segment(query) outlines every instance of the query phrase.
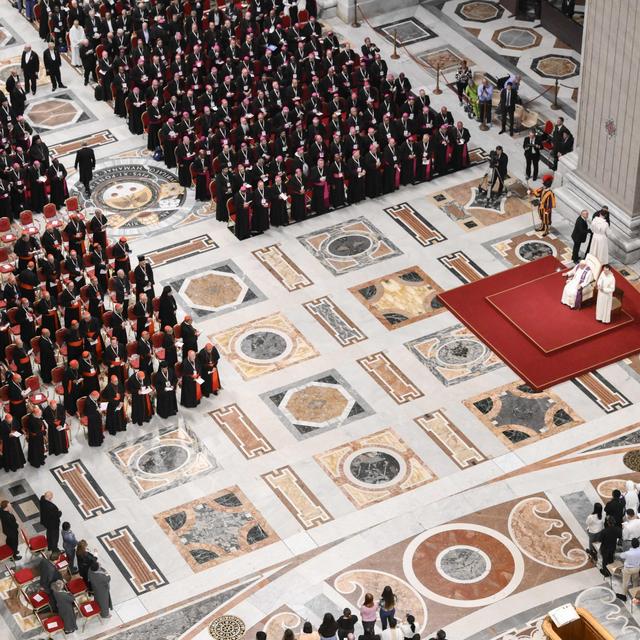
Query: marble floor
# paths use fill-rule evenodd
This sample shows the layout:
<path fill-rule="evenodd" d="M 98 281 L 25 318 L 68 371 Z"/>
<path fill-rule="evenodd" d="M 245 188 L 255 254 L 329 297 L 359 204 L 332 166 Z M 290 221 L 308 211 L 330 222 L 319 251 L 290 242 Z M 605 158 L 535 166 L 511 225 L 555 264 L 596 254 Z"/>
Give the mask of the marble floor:
<path fill-rule="evenodd" d="M 98 162 L 92 199 L 82 204 L 104 208 L 114 235 L 127 235 L 135 253 L 148 255 L 159 285 L 171 285 L 181 308 L 220 349 L 222 392 L 176 419 L 153 422 L 107 438 L 101 449 L 89 449 L 79 433 L 66 456 L 48 459 L 44 467 L 0 477 L 0 497 L 10 499 L 26 531 L 38 532 L 37 497 L 50 488 L 78 538 L 85 538 L 112 576 L 113 617 L 102 625 L 94 621 L 75 636 L 126 640 L 207 638 L 223 613 L 227 631 L 253 638 L 258 629 L 279 640 L 285 627 L 299 631 L 305 619 L 317 625 L 325 612 L 358 607 L 364 593 L 390 584 L 398 595 L 398 614 L 413 613 L 423 637 L 445 627 L 450 638 L 476 640 L 536 639 L 541 620 L 550 607 L 570 601 L 593 609 L 618 639 L 640 639 L 640 626 L 586 557 L 584 521 L 594 501 L 603 500 L 626 479 L 640 480 L 640 361 L 637 356 L 536 394 L 438 303 L 437 293 L 546 255 L 568 261 L 570 225 L 558 215 L 551 235 L 543 239 L 531 229 L 520 139 L 482 131 L 461 112 L 451 89 L 431 98 L 436 107 L 446 103 L 471 131 L 475 162 L 470 169 L 239 243 L 206 205 L 178 186 L 174 174 L 150 158 L 142 139 L 133 137 L 105 103 L 96 103 L 81 77 L 65 63 L 62 76 L 69 89 L 53 93 L 44 78 L 27 116 L 69 168 L 83 140 L 94 147 Z M 451 0 L 393 12 L 355 30 L 332 18 L 332 29 L 355 45 L 368 35 L 390 56 L 389 34 L 400 25 L 406 49 L 418 59 L 446 49 L 473 62 L 474 68 L 500 77 L 528 62 L 522 95 L 531 100 L 545 81 L 533 75 L 532 59 L 558 53 L 580 59 L 542 31 L 495 12 L 495 3 Z M 490 209 L 475 200 L 487 151 L 502 143 L 515 181 L 511 195 Z M 0 638 L 41 638 L 35 620 L 16 593 L 6 572 L 0 572 Z M 18 61 L 23 41 L 38 42 L 34 30 L 5 3 L 0 6 L 0 78 Z M 436 80 L 405 54 L 389 66 L 431 92 Z M 545 98 L 531 104 L 544 120 L 555 118 Z M 574 104 L 566 95 L 566 124 L 575 132 Z M 637 265 L 619 265 L 631 280 L 639 279 Z"/>

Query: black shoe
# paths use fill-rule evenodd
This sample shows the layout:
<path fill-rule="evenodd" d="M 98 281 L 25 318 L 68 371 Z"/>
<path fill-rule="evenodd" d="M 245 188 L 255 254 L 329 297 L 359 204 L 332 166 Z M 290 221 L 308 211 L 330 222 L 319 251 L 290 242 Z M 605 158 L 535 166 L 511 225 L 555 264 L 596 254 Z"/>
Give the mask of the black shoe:
<path fill-rule="evenodd" d="M 529 180 L 530 179 L 530 175 L 526 175 L 526 180 Z"/>
<path fill-rule="evenodd" d="M 616 597 L 626 602 L 627 600 L 627 596 L 622 594 L 616 593 Z"/>
<path fill-rule="evenodd" d="M 86 79 L 84 82 L 84 86 L 87 86 L 88 85 L 88 81 Z"/>
<path fill-rule="evenodd" d="M 19 555 L 14 555 L 13 557 L 14 561 L 18 561 L 22 559 L 22 556 L 18 554 Z"/>
<path fill-rule="evenodd" d="M 505 133 L 505 130 L 503 129 L 501 130 L 497 133 L 501 134 Z"/>
<path fill-rule="evenodd" d="M 61 85 L 60 83 L 59 88 L 63 88 L 65 89 L 68 87 L 62 84 Z"/>

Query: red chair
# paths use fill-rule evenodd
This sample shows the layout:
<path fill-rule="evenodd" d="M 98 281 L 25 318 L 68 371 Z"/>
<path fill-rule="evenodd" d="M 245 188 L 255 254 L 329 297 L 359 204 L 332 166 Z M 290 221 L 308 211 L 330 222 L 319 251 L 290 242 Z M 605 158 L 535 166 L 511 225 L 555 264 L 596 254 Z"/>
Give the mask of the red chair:
<path fill-rule="evenodd" d="M 62 618 L 58 615 L 51 615 L 47 617 L 41 617 L 39 614 L 37 617 L 41 624 L 43 631 L 50 637 L 58 633 L 62 633 L 64 636 L 64 624 Z"/>
<path fill-rule="evenodd" d="M 5 567 L 16 587 L 20 590 L 38 579 L 33 573 L 33 571 L 27 567 L 17 570 L 12 569 L 9 565 L 5 564 Z"/>
<path fill-rule="evenodd" d="M 154 333 L 151 337 L 151 341 L 157 360 L 164 360 L 165 356 L 165 350 L 163 346 L 164 332 L 160 331 Z"/>
<path fill-rule="evenodd" d="M 54 386 L 54 390 L 56 395 L 62 397 L 64 393 L 64 388 L 62 382 L 64 377 L 65 367 L 59 366 L 52 369 L 52 382 Z"/>
<path fill-rule="evenodd" d="M 31 391 L 29 398 L 29 402 L 34 405 L 41 405 L 47 401 L 47 395 L 41 391 L 40 379 L 38 375 L 33 375 L 28 377 L 25 382 L 26 387 Z"/>
<path fill-rule="evenodd" d="M 77 212 L 79 209 L 79 202 L 77 196 L 71 196 L 65 200 L 65 205 L 68 213 Z"/>
<path fill-rule="evenodd" d="M 47 550 L 47 541 L 46 536 L 41 534 L 30 537 L 29 538 L 22 528 L 21 531 L 21 535 L 23 539 L 27 546 L 29 553 L 34 557 L 38 554 L 44 554 Z"/>
<path fill-rule="evenodd" d="M 5 244 L 12 244 L 18 237 L 11 231 L 11 220 L 7 217 L 0 217 L 0 241 Z"/>
<path fill-rule="evenodd" d="M 43 212 L 46 222 L 51 224 L 55 228 L 62 227 L 63 223 L 58 217 L 58 212 L 55 203 L 48 203 L 43 207 Z"/>
<path fill-rule="evenodd" d="M 10 344 L 5 347 L 5 359 L 7 362 L 11 371 L 13 372 L 17 372 L 17 366 L 14 360 L 14 356 L 16 345 L 14 344 Z"/>
<path fill-rule="evenodd" d="M 66 583 L 66 588 L 76 599 L 81 596 L 85 596 L 88 592 L 88 587 L 86 583 L 81 576 L 74 577 Z"/>
<path fill-rule="evenodd" d="M 30 235 L 34 235 L 39 233 L 39 229 L 38 225 L 34 221 L 32 212 L 29 210 L 25 210 L 20 213 L 19 220 L 22 227 L 22 231 L 26 232 Z"/>
<path fill-rule="evenodd" d="M 87 622 L 93 618 L 98 617 L 102 625 L 102 620 L 100 616 L 101 610 L 99 604 L 94 600 L 90 600 L 80 603 L 76 602 L 76 606 L 83 620 L 82 632 L 85 629 Z"/>
<path fill-rule="evenodd" d="M 9 262 L 9 250 L 5 247 L 0 247 L 0 276 L 3 280 L 4 275 L 14 272 L 15 266 L 13 262 Z"/>
<path fill-rule="evenodd" d="M 38 590 L 37 592 L 33 592 L 29 593 L 23 590 L 22 589 L 22 594 L 28 602 L 33 611 L 33 613 L 37 615 L 39 612 L 50 607 L 50 598 L 48 594 L 42 590 Z"/>
<path fill-rule="evenodd" d="M 135 370 L 139 369 L 139 356 L 137 353 L 137 342 L 128 342 L 126 346 L 127 356 L 130 366 Z"/>
<path fill-rule="evenodd" d="M 0 562 L 4 562 L 5 560 L 12 559 L 13 557 L 13 551 L 8 545 L 4 544 L 4 545 L 0 546 Z"/>
<path fill-rule="evenodd" d="M 235 205 L 233 199 L 234 198 L 228 198 L 226 204 L 228 214 L 228 218 L 230 222 L 231 220 L 235 225 L 236 218 L 236 214 Z"/>
<path fill-rule="evenodd" d="M 41 337 L 37 336 L 32 338 L 30 343 L 31 345 L 31 349 L 33 353 L 35 363 L 39 365 L 40 363 L 40 343 Z"/>

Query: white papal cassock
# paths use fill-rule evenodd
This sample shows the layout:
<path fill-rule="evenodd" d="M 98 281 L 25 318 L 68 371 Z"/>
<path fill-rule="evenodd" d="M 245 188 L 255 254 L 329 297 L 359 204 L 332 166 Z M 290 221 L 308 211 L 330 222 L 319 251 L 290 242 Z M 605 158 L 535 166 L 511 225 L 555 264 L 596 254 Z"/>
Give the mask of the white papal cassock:
<path fill-rule="evenodd" d="M 573 308 L 576 306 L 576 301 L 579 290 L 583 288 L 593 281 L 593 272 L 585 262 L 581 262 L 565 275 L 569 278 L 564 287 L 561 302 L 564 304 Z"/>
<path fill-rule="evenodd" d="M 607 273 L 603 271 L 597 281 L 597 287 L 598 291 L 596 309 L 596 320 L 606 323 L 610 322 L 612 309 L 613 295 L 616 286 L 615 282 L 615 278 L 612 272 Z"/>

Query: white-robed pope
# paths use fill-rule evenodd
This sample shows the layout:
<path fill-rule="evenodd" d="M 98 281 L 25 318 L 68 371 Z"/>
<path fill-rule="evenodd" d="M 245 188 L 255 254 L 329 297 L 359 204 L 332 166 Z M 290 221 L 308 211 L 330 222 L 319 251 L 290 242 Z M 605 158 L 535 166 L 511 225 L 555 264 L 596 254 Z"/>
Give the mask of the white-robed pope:
<path fill-rule="evenodd" d="M 581 307 L 583 291 L 584 288 L 594 281 L 594 274 L 588 263 L 583 260 L 563 275 L 568 278 L 563 290 L 561 302 L 566 305 L 574 309 L 578 309 Z"/>

